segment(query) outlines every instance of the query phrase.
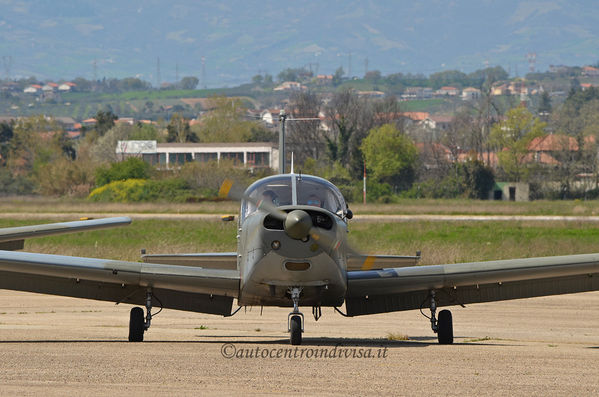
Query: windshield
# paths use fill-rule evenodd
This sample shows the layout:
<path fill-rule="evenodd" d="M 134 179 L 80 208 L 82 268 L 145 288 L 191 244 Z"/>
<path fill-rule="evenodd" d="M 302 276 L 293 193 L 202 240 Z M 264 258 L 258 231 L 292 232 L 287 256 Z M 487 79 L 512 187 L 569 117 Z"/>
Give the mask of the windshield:
<path fill-rule="evenodd" d="M 324 179 L 318 177 L 303 175 L 287 174 L 268 177 L 260 180 L 251 185 L 246 191 L 246 195 L 250 197 L 255 201 L 267 200 L 271 202 L 276 206 L 297 205 L 308 205 L 323 208 L 333 213 L 338 213 L 345 210 L 346 207 L 344 199 L 338 189 L 331 183 Z M 242 220 L 256 210 L 256 205 L 248 200 L 242 200 L 241 207 L 241 218 Z"/>

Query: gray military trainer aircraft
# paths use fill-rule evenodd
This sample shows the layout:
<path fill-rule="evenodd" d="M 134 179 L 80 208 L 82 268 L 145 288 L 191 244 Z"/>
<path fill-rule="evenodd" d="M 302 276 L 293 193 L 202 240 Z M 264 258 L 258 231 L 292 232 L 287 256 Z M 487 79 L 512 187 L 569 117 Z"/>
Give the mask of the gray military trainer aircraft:
<path fill-rule="evenodd" d="M 353 216 L 339 190 L 327 180 L 314 176 L 291 173 L 271 176 L 255 182 L 239 195 L 241 206 L 238 224 L 238 252 L 170 255 L 143 255 L 143 262 L 135 262 L 20 252 L 12 251 L 23 248 L 23 238 L 117 226 L 130 223 L 130 218 L 112 218 L 45 225 L 0 229 L 0 288 L 116 302 L 145 306 L 131 308 L 128 340 L 140 342 L 151 325 L 153 306 L 227 316 L 233 315 L 243 306 L 272 306 L 292 308 L 286 320 L 292 346 L 301 344 L 305 321 L 299 307 L 311 307 L 315 320 L 321 317 L 321 307 L 332 307 L 346 317 L 414 309 L 429 308 L 431 326 L 441 344 L 453 344 L 452 314 L 448 309 L 437 312 L 437 307 L 599 290 L 599 254 L 590 254 L 423 266 L 417 266 L 418 256 L 362 255 L 352 250 L 347 241 L 348 222 Z M 221 190 L 223 195 L 234 196 L 231 182 L 226 182 Z M 232 313 L 234 299 L 240 307 Z M 345 303 L 345 313 L 340 309 Z"/>

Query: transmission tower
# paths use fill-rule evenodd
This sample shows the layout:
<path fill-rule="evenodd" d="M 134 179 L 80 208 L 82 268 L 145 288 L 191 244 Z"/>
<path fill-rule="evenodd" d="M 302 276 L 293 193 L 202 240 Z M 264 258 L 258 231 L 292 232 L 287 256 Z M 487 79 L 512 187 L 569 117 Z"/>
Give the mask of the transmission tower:
<path fill-rule="evenodd" d="M 368 72 L 368 62 L 369 64 L 368 58 L 365 58 L 364 62 L 364 66 L 365 72 L 364 70 L 364 75 L 365 77 Z"/>
<path fill-rule="evenodd" d="M 178 82 L 179 80 L 179 67 L 177 62 L 176 65 L 176 69 L 175 73 L 176 71 L 175 81 Z"/>
<path fill-rule="evenodd" d="M 537 54 L 534 52 L 529 52 L 526 56 L 527 60 L 528 58 L 529 67 L 529 71 L 530 73 L 534 73 L 536 69 L 536 58 Z"/>
<path fill-rule="evenodd" d="M 201 58 L 201 64 L 202 70 L 201 68 L 202 81 L 202 85 L 205 90 L 207 87 L 206 83 L 205 64 L 205 58 L 203 55 Z"/>
<path fill-rule="evenodd" d="M 157 56 L 156 72 L 157 88 L 160 89 L 161 85 L 160 67 L 160 58 L 158 57 Z"/>
<path fill-rule="evenodd" d="M 10 80 L 11 70 L 13 61 L 12 56 L 3 56 L 2 59 L 3 66 L 5 71 L 6 80 Z"/>

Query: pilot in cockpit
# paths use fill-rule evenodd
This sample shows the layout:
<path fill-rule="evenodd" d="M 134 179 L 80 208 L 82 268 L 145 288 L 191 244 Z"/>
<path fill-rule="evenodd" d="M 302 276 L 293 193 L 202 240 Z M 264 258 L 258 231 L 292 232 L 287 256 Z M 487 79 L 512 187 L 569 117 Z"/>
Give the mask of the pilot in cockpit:
<path fill-rule="evenodd" d="M 306 202 L 307 205 L 312 206 L 318 207 L 322 207 L 322 202 L 315 194 L 311 194 L 308 198 Z"/>
<path fill-rule="evenodd" d="M 270 190 L 265 190 L 262 194 L 262 200 L 266 201 L 266 202 L 274 204 L 275 206 L 279 206 L 280 204 L 278 197 L 274 191 Z"/>

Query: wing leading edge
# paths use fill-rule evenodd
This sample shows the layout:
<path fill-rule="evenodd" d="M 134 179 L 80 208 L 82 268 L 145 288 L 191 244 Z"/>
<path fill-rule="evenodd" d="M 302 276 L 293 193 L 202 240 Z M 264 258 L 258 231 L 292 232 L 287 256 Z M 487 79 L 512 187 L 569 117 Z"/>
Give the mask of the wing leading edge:
<path fill-rule="evenodd" d="M 599 290 L 599 254 L 576 255 L 478 262 L 429 266 L 416 266 L 366 271 L 348 271 L 348 288 L 346 300 L 347 315 L 353 316 L 404 310 L 417 309 L 422 306 L 432 290 L 436 291 L 437 305 L 442 306 L 504 300 L 569 293 Z"/>
<path fill-rule="evenodd" d="M 85 220 L 47 224 L 4 228 L 0 228 L 0 249 L 5 250 L 14 250 L 23 249 L 25 238 L 39 237 L 84 231 L 95 230 L 121 226 L 127 225 L 131 223 L 131 218 L 127 217 L 114 217 L 110 218 L 106 218 L 90 220 Z"/>
<path fill-rule="evenodd" d="M 152 288 L 153 294 L 159 300 L 157 304 L 170 308 L 226 315 L 230 314 L 233 299 L 239 295 L 239 274 L 238 270 L 208 269 L 197 267 L 134 262 L 20 252 L 0 251 L 0 288 L 59 295 L 137 304 L 143 303 L 147 288 Z"/>

